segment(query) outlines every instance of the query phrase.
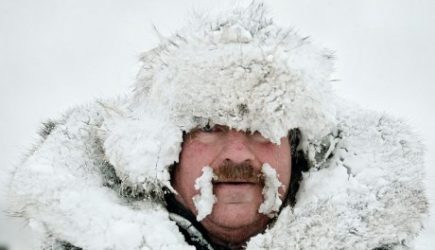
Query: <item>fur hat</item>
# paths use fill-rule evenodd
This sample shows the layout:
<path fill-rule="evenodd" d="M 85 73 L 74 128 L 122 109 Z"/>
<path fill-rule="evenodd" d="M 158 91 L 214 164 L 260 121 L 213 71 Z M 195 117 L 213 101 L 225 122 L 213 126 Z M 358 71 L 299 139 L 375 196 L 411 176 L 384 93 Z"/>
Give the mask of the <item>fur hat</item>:
<path fill-rule="evenodd" d="M 270 19 L 265 16 L 265 10 L 262 4 L 253 3 L 246 8 L 236 9 L 224 15 L 206 16 L 198 16 L 184 28 L 168 38 L 164 39 L 158 47 L 143 54 L 141 58 L 142 65 L 132 97 L 127 100 L 121 116 L 111 114 L 106 120 L 106 129 L 110 130 L 104 144 L 119 175 L 127 183 L 143 185 L 151 180 L 158 186 L 162 183 L 170 188 L 168 166 L 178 161 L 178 157 L 181 150 L 182 133 L 207 124 L 218 124 L 245 131 L 257 131 L 267 138 L 276 143 L 293 128 L 299 128 L 302 135 L 301 147 L 310 158 L 313 165 L 323 157 L 315 157 L 321 143 L 332 132 L 336 122 L 333 95 L 330 84 L 330 74 L 332 70 L 331 51 L 315 47 L 306 37 L 300 37 L 291 29 L 279 27 Z M 138 144 L 134 151 L 126 153 L 125 146 Z M 143 167 L 151 162 L 156 164 L 152 167 Z M 137 144 L 137 140 L 147 143 Z"/>

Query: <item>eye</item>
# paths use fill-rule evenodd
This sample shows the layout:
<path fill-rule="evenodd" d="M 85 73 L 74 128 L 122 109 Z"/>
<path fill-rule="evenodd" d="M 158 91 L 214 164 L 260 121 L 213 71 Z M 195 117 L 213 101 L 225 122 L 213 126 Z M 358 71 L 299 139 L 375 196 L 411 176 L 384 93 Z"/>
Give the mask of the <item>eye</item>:
<path fill-rule="evenodd" d="M 202 128 L 201 131 L 204 132 L 209 133 L 214 131 L 214 128 L 209 125 L 211 124 L 208 124 Z"/>
<path fill-rule="evenodd" d="M 216 133 L 225 132 L 229 130 L 224 126 L 218 125 L 211 126 L 210 124 L 209 124 L 207 124 L 207 125 L 201 128 L 200 131 L 206 133 Z"/>

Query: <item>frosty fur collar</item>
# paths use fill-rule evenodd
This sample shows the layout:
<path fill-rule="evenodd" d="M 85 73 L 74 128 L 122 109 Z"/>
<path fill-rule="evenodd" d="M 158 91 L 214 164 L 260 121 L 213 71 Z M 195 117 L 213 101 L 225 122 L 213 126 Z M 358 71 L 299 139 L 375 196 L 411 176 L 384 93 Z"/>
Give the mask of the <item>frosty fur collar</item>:
<path fill-rule="evenodd" d="M 427 211 L 427 204 L 422 185 L 422 146 L 403 122 L 379 114 L 341 105 L 343 110 L 337 115 L 339 135 L 334 137 L 335 146 L 327 160 L 318 168 L 313 168 L 304 175 L 294 208 L 285 207 L 274 224 L 263 234 L 253 237 L 248 244 L 248 249 L 371 249 L 382 246 L 398 249 L 407 249 L 422 227 L 422 221 Z M 62 118 L 47 125 L 48 133 L 24 164 L 16 169 L 12 182 L 10 196 L 13 211 L 28 221 L 31 228 L 49 237 L 44 246 L 53 244 L 52 239 L 59 239 L 85 249 L 193 249 L 187 245 L 159 199 L 151 193 L 143 200 L 137 201 L 125 198 L 121 192 L 123 183 L 119 183 L 107 160 L 112 157 L 108 150 L 104 152 L 99 131 L 105 122 L 103 118 L 104 108 L 101 104 L 75 108 Z M 125 155 L 141 154 L 142 144 L 150 143 L 141 134 L 137 134 L 134 144 L 124 145 Z M 154 168 L 158 162 L 154 161 L 142 162 L 149 171 L 149 179 L 158 178 Z"/>
<path fill-rule="evenodd" d="M 318 50 L 306 40 L 287 30 L 281 29 L 264 16 L 263 6 L 255 3 L 245 9 L 238 9 L 228 14 L 194 23 L 174 36 L 163 41 L 160 47 L 143 55 L 143 64 L 133 96 L 74 108 L 60 119 L 47 123 L 42 139 L 24 163 L 14 171 L 10 190 L 11 210 L 28 221 L 32 228 L 48 238 L 40 247 L 51 245 L 50 239 L 57 239 L 85 249 L 190 249 L 174 222 L 170 220 L 160 198 L 164 186 L 171 188 L 168 167 L 177 161 L 181 149 L 182 133 L 206 124 L 223 124 L 237 129 L 258 131 L 275 142 L 292 128 L 300 128 L 303 136 L 301 148 L 310 160 L 311 170 L 304 174 L 295 208 L 285 207 L 274 224 L 263 234 L 253 237 L 248 243 L 248 249 L 371 249 L 382 246 L 400 249 L 409 246 L 422 227 L 422 220 L 427 212 L 427 203 L 422 186 L 423 154 L 422 146 L 403 122 L 339 102 L 332 94 L 329 87 L 330 55 L 323 50 Z M 139 194 L 146 198 L 139 200 L 128 198 Z"/>

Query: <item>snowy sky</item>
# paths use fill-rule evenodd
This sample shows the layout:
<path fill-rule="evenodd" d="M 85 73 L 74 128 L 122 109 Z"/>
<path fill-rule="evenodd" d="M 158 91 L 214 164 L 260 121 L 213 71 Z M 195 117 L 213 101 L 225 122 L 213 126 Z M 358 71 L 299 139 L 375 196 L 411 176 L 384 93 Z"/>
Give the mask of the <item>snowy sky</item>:
<path fill-rule="evenodd" d="M 138 67 L 137 59 L 140 52 L 150 49 L 158 43 L 158 38 L 153 31 L 152 24 L 164 35 L 169 35 L 185 23 L 192 10 L 208 10 L 232 5 L 234 1 L 191 0 L 187 1 L 152 0 L 132 0 L 128 1 L 102 0 L 89 1 L 81 0 L 0 0 L 0 149 L 2 153 L 0 167 L 5 167 L 18 162 L 36 137 L 35 132 L 41 121 L 57 115 L 69 107 L 100 97 L 109 97 L 130 91 Z M 365 107 L 394 114 L 407 120 L 420 135 L 427 145 L 428 184 L 430 197 L 435 197 L 435 171 L 432 166 L 435 159 L 435 118 L 433 114 L 435 87 L 435 0 L 367 0 L 363 1 L 333 0 L 316 1 L 268 0 L 268 4 L 271 14 L 276 22 L 284 26 L 291 26 L 303 36 L 311 36 L 313 43 L 335 50 L 336 54 L 335 88 L 338 93 Z M 429 249 L 435 242 L 429 235 L 435 235 L 435 219 L 430 218 L 427 230 L 417 243 L 417 249 Z"/>

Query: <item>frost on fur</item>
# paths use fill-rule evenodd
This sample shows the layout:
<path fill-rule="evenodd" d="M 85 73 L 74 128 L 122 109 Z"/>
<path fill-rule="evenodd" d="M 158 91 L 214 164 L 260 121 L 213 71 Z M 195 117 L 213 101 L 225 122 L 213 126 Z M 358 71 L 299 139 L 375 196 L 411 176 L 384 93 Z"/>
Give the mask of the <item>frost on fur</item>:
<path fill-rule="evenodd" d="M 202 169 L 202 175 L 196 179 L 195 184 L 195 189 L 200 191 L 200 194 L 195 195 L 192 199 L 198 212 L 197 219 L 199 222 L 212 212 L 213 205 L 216 201 L 216 197 L 213 193 L 213 188 L 212 181 L 214 176 L 212 168 L 207 166 Z"/>
<path fill-rule="evenodd" d="M 171 120 L 186 131 L 199 126 L 204 121 L 209 121 L 215 124 L 223 124 L 239 130 L 257 131 L 276 144 L 291 128 L 299 128 L 309 140 L 316 140 L 328 134 L 335 123 L 335 108 L 332 104 L 334 97 L 330 82 L 330 74 L 332 70 L 332 57 L 329 51 L 317 48 L 306 39 L 299 36 L 290 29 L 282 29 L 261 14 L 262 8 L 253 8 L 246 11 L 236 11 L 227 13 L 221 18 L 202 19 L 171 36 L 157 49 L 144 53 L 142 57 L 143 66 L 139 74 L 133 104 L 146 100 L 158 106 L 169 108 Z"/>
<path fill-rule="evenodd" d="M 264 198 L 263 202 L 260 206 L 258 211 L 269 216 L 270 217 L 274 217 L 277 212 L 278 212 L 280 207 L 282 203 L 281 199 L 278 197 L 280 196 L 278 191 L 282 184 L 279 180 L 276 171 L 266 162 L 262 167 L 262 172 L 264 177 L 265 183 L 262 193 Z"/>
<path fill-rule="evenodd" d="M 151 111 L 138 114 L 134 113 L 130 113 L 120 108 L 118 112 L 111 111 L 108 107 L 105 107 L 104 117 L 105 119 L 100 131 L 106 156 L 108 160 L 113 166 L 123 185 L 139 192 L 162 194 L 161 187 L 165 186 L 171 190 L 170 179 L 168 168 L 174 162 L 178 161 L 178 156 L 181 149 L 182 133 L 176 126 L 167 121 L 163 111 L 157 110 L 150 107 Z"/>

